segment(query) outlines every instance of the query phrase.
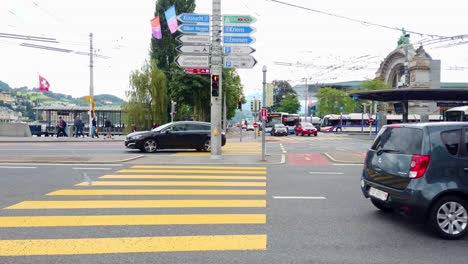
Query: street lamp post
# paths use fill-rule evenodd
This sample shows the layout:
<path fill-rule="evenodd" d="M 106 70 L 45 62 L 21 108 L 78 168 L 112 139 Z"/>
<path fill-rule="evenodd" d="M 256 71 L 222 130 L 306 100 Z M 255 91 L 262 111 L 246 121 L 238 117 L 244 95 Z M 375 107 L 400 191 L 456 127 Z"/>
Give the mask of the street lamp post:
<path fill-rule="evenodd" d="M 263 80 L 262 85 L 263 83 L 262 94 L 262 104 L 263 108 L 261 109 L 266 109 L 266 76 L 267 68 L 265 64 L 262 68 L 263 76 Z M 266 161 L 266 153 L 265 134 L 265 120 L 266 119 L 262 118 L 262 161 Z"/>
<path fill-rule="evenodd" d="M 308 89 L 307 78 L 308 77 L 304 78 L 305 82 L 305 90 L 306 88 L 305 95 L 305 107 L 304 118 L 305 120 L 303 121 L 307 122 L 308 110 Z"/>

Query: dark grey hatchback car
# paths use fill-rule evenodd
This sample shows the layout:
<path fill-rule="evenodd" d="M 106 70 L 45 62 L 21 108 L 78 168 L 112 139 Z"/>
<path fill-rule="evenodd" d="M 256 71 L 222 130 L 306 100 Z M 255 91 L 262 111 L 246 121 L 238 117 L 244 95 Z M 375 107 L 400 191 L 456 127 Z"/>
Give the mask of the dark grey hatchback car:
<path fill-rule="evenodd" d="M 373 205 L 384 211 L 395 211 L 408 215 L 422 217 L 434 233 L 445 239 L 459 239 L 467 233 L 468 213 L 468 122 L 441 122 L 439 123 L 402 124 L 384 126 L 377 136 L 372 146 L 367 153 L 361 180 L 361 189 L 365 197 L 370 199 Z"/>

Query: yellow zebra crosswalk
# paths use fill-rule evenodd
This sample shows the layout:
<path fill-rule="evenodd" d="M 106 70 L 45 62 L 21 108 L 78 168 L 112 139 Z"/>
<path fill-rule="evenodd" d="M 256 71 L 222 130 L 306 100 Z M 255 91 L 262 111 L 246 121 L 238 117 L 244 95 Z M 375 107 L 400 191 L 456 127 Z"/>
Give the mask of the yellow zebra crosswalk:
<path fill-rule="evenodd" d="M 237 155 L 241 154 L 246 155 L 254 155 L 261 154 L 261 142 L 229 142 L 224 146 L 222 148 L 222 154 L 225 155 Z M 179 152 L 173 155 L 178 156 L 189 156 L 206 155 L 210 155 L 210 153 L 208 152 Z"/>
<path fill-rule="evenodd" d="M 130 226 L 136 227 L 181 225 L 199 227 L 191 229 L 193 233 L 188 235 L 173 234 L 166 229 L 153 232 L 148 228 L 148 237 L 134 236 L 126 231 L 122 237 L 61 237 L 61 232 L 54 235 L 54 239 L 47 238 L 15 239 L 0 239 L 0 256 L 34 256 L 133 253 L 147 253 L 189 251 L 267 250 L 267 235 L 263 226 L 267 223 L 266 202 L 267 169 L 263 166 L 252 166 L 136 165 L 129 168 L 99 176 L 95 180 L 79 183 L 72 188 L 56 190 L 46 194 L 47 199 L 22 201 L 2 209 L 0 219 L 0 231 L 7 228 L 35 228 L 47 233 L 54 233 L 55 227 L 70 228 L 78 227 L 95 229 L 106 227 L 119 229 Z M 237 231 L 232 234 L 213 234 L 209 227 L 217 225 L 233 225 Z M 259 229 L 258 234 L 244 233 L 242 226 L 249 225 Z M 22 212 L 20 216 L 14 215 L 17 210 Z M 211 208 L 216 209 L 215 213 L 206 210 Z M 103 208 L 107 214 L 99 214 Z M 15 229 L 8 232 L 15 235 Z M 48 215 L 41 215 L 46 211 Z"/>

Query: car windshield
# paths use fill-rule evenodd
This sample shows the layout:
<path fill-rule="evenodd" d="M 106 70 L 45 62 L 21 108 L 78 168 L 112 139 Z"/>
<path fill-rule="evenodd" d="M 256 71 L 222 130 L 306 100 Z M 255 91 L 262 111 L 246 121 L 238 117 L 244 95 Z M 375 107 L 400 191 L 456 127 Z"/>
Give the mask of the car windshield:
<path fill-rule="evenodd" d="M 302 125 L 301 123 L 302 127 L 309 128 L 313 128 L 314 126 L 310 123 L 302 123 Z"/>
<path fill-rule="evenodd" d="M 286 127 L 282 124 L 275 124 L 275 126 L 273 127 L 278 128 L 284 128 Z"/>

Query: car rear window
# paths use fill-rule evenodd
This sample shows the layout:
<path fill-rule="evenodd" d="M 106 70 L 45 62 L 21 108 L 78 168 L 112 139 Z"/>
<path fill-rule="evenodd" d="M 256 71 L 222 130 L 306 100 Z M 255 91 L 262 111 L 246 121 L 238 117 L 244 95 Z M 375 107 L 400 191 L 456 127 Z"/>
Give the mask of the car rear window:
<path fill-rule="evenodd" d="M 406 154 L 410 155 L 417 154 L 421 154 L 422 150 L 423 130 L 418 128 L 400 127 L 387 127 L 376 139 L 371 149 L 379 151 L 383 149 L 388 150 L 393 150 L 401 154 Z"/>
<path fill-rule="evenodd" d="M 461 130 L 452 130 L 448 131 L 445 131 L 441 133 L 441 137 L 444 144 L 448 152 L 452 155 L 457 155 L 459 150 L 459 146 L 461 141 Z"/>

